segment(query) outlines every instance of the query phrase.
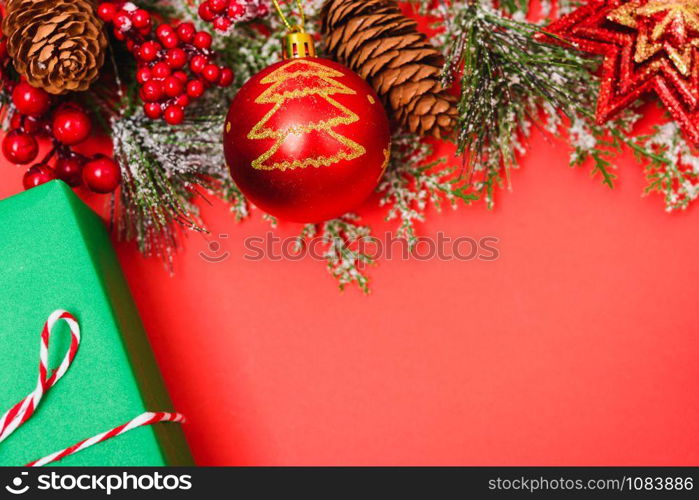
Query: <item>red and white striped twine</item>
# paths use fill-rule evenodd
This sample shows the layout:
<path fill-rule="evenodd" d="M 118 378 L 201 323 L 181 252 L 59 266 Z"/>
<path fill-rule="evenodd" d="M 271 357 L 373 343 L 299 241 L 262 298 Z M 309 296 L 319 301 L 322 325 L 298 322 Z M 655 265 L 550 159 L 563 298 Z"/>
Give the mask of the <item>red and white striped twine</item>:
<path fill-rule="evenodd" d="M 39 375 L 36 388 L 22 400 L 9 409 L 0 419 L 0 442 L 9 437 L 12 433 L 32 416 L 44 395 L 60 380 L 67 371 L 74 359 L 80 343 L 80 327 L 74 316 L 65 310 L 57 310 L 50 315 L 42 330 L 40 349 Z M 131 420 L 110 430 L 79 442 L 69 447 L 27 464 L 27 466 L 42 466 L 59 460 L 99 443 L 125 433 L 135 428 L 150 425 L 161 422 L 174 422 L 181 423 L 185 422 L 184 416 L 178 413 L 158 412 L 146 412 Z M 71 334 L 71 342 L 68 350 L 58 368 L 49 374 L 48 360 L 49 352 L 49 342 L 54 325 L 58 320 L 63 320 L 68 324 Z"/>

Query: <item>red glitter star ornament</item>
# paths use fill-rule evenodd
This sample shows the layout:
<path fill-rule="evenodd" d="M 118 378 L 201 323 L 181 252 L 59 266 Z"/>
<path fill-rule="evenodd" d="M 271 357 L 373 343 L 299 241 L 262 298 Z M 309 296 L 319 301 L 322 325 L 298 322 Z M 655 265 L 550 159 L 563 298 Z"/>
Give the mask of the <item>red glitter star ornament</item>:
<path fill-rule="evenodd" d="M 654 90 L 691 142 L 699 145 L 699 0 L 592 0 L 587 4 L 553 23 L 545 30 L 583 51 L 604 56 L 601 71 L 601 84 L 596 114 L 598 123 L 603 123 L 645 93 Z M 544 39 L 554 43 L 562 43 L 558 40 L 544 35 Z"/>

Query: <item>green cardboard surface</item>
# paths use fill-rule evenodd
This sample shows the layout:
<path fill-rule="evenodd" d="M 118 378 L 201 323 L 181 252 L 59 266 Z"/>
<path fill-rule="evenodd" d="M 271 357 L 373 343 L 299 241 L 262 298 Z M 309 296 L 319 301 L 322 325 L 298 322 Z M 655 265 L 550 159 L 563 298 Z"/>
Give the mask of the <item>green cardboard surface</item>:
<path fill-rule="evenodd" d="M 41 329 L 49 314 L 56 309 L 66 309 L 77 317 L 81 327 L 82 339 L 78 353 L 69 371 L 45 396 L 34 416 L 0 444 L 0 465 L 22 465 L 123 423 L 146 411 L 172 411 L 172 407 L 132 299 L 102 221 L 76 197 L 69 187 L 60 181 L 54 181 L 0 202 L 0 415 L 31 392 L 36 384 Z M 62 460 L 58 465 L 133 466 L 185 465 L 193 463 L 179 423 L 162 423 L 136 429 Z M 54 367 L 63 356 L 69 343 L 69 329 L 61 323 L 61 327 L 53 333 L 50 351 Z"/>

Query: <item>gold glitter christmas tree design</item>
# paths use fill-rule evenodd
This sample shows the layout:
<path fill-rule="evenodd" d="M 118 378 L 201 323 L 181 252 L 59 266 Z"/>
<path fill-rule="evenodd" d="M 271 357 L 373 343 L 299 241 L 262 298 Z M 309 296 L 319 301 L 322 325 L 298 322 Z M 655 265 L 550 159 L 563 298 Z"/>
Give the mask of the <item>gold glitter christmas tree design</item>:
<path fill-rule="evenodd" d="M 338 125 L 356 123 L 360 117 L 330 96 L 337 94 L 354 94 L 356 92 L 336 80 L 343 74 L 326 66 L 306 60 L 292 60 L 261 79 L 261 84 L 272 84 L 254 100 L 258 104 L 274 104 L 274 107 L 248 132 L 247 139 L 274 139 L 274 143 L 268 150 L 253 161 L 252 166 L 257 169 L 266 170 L 329 166 L 342 160 L 352 160 L 366 154 L 366 148 L 333 130 Z M 315 116 L 321 115 L 327 117 L 319 121 L 304 121 L 303 109 L 313 109 Z M 294 152 L 292 161 L 288 161 L 289 151 Z M 285 154 L 277 156 L 277 152 L 283 148 Z M 318 148 L 329 153 L 318 153 Z"/>

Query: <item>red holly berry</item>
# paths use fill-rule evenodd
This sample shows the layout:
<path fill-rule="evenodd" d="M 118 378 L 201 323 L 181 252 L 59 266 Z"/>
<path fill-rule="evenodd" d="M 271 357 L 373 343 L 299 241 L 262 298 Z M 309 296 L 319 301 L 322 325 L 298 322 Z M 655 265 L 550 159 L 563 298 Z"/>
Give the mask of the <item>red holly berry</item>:
<path fill-rule="evenodd" d="M 222 87 L 226 87 L 232 84 L 234 79 L 234 75 L 233 71 L 229 68 L 222 68 L 219 79 L 217 84 Z"/>
<path fill-rule="evenodd" d="M 29 168 L 25 173 L 23 177 L 23 186 L 25 190 L 27 190 L 45 183 L 55 179 L 56 177 L 50 166 L 45 163 L 39 163 Z"/>
<path fill-rule="evenodd" d="M 149 28 L 152 22 L 150 13 L 143 9 L 137 9 L 132 13 L 131 18 L 134 27 L 141 29 Z"/>
<path fill-rule="evenodd" d="M 149 102 L 153 102 L 157 101 L 162 98 L 163 92 L 163 87 L 161 82 L 154 80 L 150 80 L 143 85 L 140 91 L 140 94 L 143 100 Z"/>
<path fill-rule="evenodd" d="M 152 73 L 155 78 L 162 79 L 166 78 L 171 75 L 171 70 L 168 64 L 164 62 L 157 62 L 151 69 Z"/>
<path fill-rule="evenodd" d="M 245 6 L 235 1 L 233 1 L 228 8 L 228 17 L 233 20 L 241 18 L 245 13 Z"/>
<path fill-rule="evenodd" d="M 22 129 L 29 134 L 33 135 L 39 133 L 46 122 L 37 118 L 29 116 L 25 116 L 22 125 Z"/>
<path fill-rule="evenodd" d="M 220 16 L 215 19 L 213 24 L 215 29 L 219 31 L 225 32 L 226 31 L 231 27 L 232 23 L 227 17 Z"/>
<path fill-rule="evenodd" d="M 62 157 L 57 160 L 54 170 L 54 174 L 58 179 L 62 180 L 72 187 L 79 186 L 82 182 L 82 172 L 85 161 L 83 157 L 77 155 L 73 155 L 68 157 Z"/>
<path fill-rule="evenodd" d="M 168 107 L 165 111 L 164 118 L 167 123 L 171 125 L 176 125 L 181 123 L 184 119 L 184 111 L 182 107 L 175 105 L 173 105 Z"/>
<path fill-rule="evenodd" d="M 204 56 L 200 55 L 196 55 L 191 59 L 190 64 L 190 68 L 192 72 L 196 74 L 200 74 L 204 69 L 208 63 L 208 59 Z"/>
<path fill-rule="evenodd" d="M 193 40 L 196 33 L 196 29 L 193 23 L 189 22 L 185 22 L 178 25 L 176 29 L 178 35 L 181 40 L 185 43 L 191 43 Z"/>
<path fill-rule="evenodd" d="M 174 105 L 184 108 L 188 106 L 190 104 L 190 100 L 187 94 L 183 93 L 184 94 L 178 95 L 174 101 Z"/>
<path fill-rule="evenodd" d="M 168 50 L 166 57 L 168 65 L 172 68 L 178 69 L 183 67 L 187 61 L 187 56 L 183 49 L 177 48 L 172 48 Z"/>
<path fill-rule="evenodd" d="M 148 62 L 154 61 L 157 57 L 159 52 L 162 48 L 160 44 L 154 41 L 150 40 L 142 44 L 139 50 L 138 54 L 139 58 L 143 61 Z"/>
<path fill-rule="evenodd" d="M 200 80 L 192 80 L 187 83 L 187 87 L 186 91 L 189 96 L 193 98 L 197 98 L 201 96 L 205 92 L 205 87 L 204 83 Z"/>
<path fill-rule="evenodd" d="M 111 22 L 114 18 L 118 10 L 116 4 L 109 2 L 104 2 L 99 5 L 97 12 L 99 17 L 105 22 Z"/>
<path fill-rule="evenodd" d="M 90 190 L 99 193 L 108 193 L 114 191 L 120 183 L 121 179 L 121 174 L 119 166 L 113 159 L 102 155 L 98 155 L 84 165 L 82 173 L 85 184 Z"/>
<path fill-rule="evenodd" d="M 219 79 L 220 75 L 220 71 L 219 67 L 214 64 L 209 64 L 203 70 L 202 74 L 207 81 L 211 82 L 215 82 Z"/>
<path fill-rule="evenodd" d="M 144 104 L 144 112 L 146 116 L 152 119 L 159 119 L 162 115 L 162 108 L 160 104 L 156 102 L 148 102 Z"/>
<path fill-rule="evenodd" d="M 113 20 L 114 28 L 114 32 L 118 39 L 120 34 L 122 34 L 131 29 L 132 23 L 130 18 L 125 12 L 120 12 L 114 16 Z"/>
<path fill-rule="evenodd" d="M 136 74 L 136 78 L 137 80 L 141 85 L 150 80 L 152 76 L 152 72 L 151 72 L 150 68 L 144 66 L 138 69 Z"/>
<path fill-rule="evenodd" d="M 12 95 L 12 101 L 19 112 L 25 115 L 37 117 L 42 115 L 47 112 L 50 106 L 50 98 L 48 93 L 42 89 L 36 88 L 26 82 L 22 81 L 14 88 Z"/>
<path fill-rule="evenodd" d="M 172 76 L 173 76 L 179 79 L 184 83 L 186 83 L 188 79 L 188 76 L 186 72 L 182 71 L 175 71 Z"/>
<path fill-rule="evenodd" d="M 185 86 L 183 82 L 178 77 L 170 76 L 163 82 L 163 86 L 164 92 L 167 96 L 172 97 L 176 97 L 181 94 L 184 90 Z"/>
<path fill-rule="evenodd" d="M 212 43 L 212 36 L 208 33 L 204 31 L 196 32 L 193 42 L 194 46 L 200 49 L 205 50 L 210 48 Z"/>
<path fill-rule="evenodd" d="M 229 0 L 208 0 L 209 7 L 212 12 L 217 13 L 221 13 L 227 9 L 229 2 Z"/>
<path fill-rule="evenodd" d="M 210 8 L 208 1 L 204 1 L 198 8 L 198 13 L 201 18 L 205 21 L 212 21 L 215 16 L 214 12 Z"/>
<path fill-rule="evenodd" d="M 38 153 L 38 143 L 32 135 L 17 129 L 8 133 L 4 138 L 2 144 L 2 148 L 3 154 L 7 160 L 15 164 L 27 164 L 33 161 L 36 157 Z"/>
<path fill-rule="evenodd" d="M 68 107 L 58 110 L 54 117 L 52 129 L 55 138 L 62 143 L 68 145 L 78 144 L 88 138 L 90 134 L 92 125 L 90 118 L 86 113 L 79 109 L 72 107 Z"/>

